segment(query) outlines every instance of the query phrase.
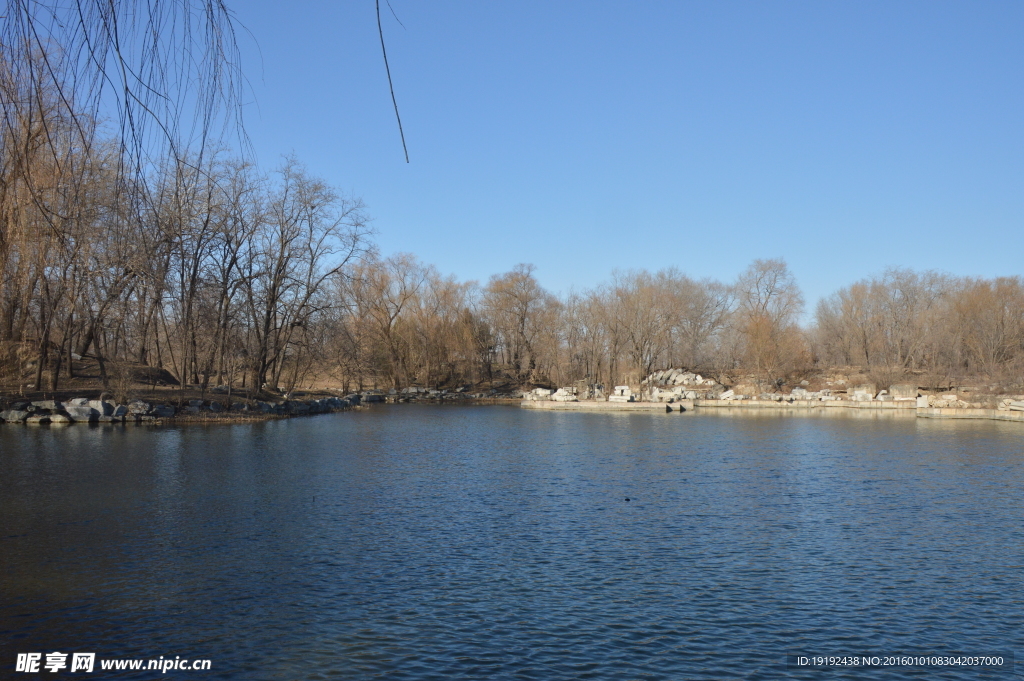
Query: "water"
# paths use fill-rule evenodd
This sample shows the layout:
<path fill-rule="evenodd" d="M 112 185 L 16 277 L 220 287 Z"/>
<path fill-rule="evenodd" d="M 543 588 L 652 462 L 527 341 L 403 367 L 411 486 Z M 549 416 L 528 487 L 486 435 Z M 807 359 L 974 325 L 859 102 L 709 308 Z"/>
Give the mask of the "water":
<path fill-rule="evenodd" d="M 106 658 L 211 659 L 210 672 L 169 672 L 166 677 L 213 679 L 775 679 L 1011 678 L 1005 671 L 888 669 L 819 671 L 788 669 L 786 655 L 1003 654 L 1024 650 L 1021 490 L 1024 486 L 1024 429 L 1020 424 L 899 418 L 805 417 L 770 414 L 603 414 L 538 412 L 512 408 L 394 405 L 358 412 L 258 424 L 148 428 L 136 427 L 0 428 L 0 669 L 12 673 L 16 652 L 87 651 Z M 152 679 L 153 672 L 96 672 L 122 679 Z"/>

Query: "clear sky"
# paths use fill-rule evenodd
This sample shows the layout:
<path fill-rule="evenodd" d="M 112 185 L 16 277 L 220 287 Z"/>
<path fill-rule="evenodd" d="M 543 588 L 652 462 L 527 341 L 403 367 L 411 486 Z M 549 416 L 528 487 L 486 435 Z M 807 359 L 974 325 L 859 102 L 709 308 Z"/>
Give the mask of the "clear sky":
<path fill-rule="evenodd" d="M 405 164 L 381 55 L 373 0 L 282 2 L 237 0 L 228 2 L 251 35 L 239 34 L 254 102 L 246 108 L 247 128 L 263 166 L 271 167 L 292 151 L 312 172 L 367 203 L 383 254 L 407 251 L 462 279 L 482 281 L 521 262 L 534 263 L 542 285 L 559 294 L 607 281 L 613 269 L 677 267 L 691 276 L 731 280 L 755 258 L 785 257 L 812 307 L 817 298 L 893 265 L 988 277 L 1024 272 L 1024 2 L 535 2 L 530 0 L 471 2 L 390 0 L 403 28 L 382 1 L 385 41 L 411 161 Z"/>

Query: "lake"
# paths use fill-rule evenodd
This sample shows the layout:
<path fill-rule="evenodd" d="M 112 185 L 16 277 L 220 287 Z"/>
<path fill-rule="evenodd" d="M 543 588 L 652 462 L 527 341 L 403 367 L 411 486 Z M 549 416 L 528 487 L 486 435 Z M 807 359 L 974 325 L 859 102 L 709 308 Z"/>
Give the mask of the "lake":
<path fill-rule="evenodd" d="M 0 428 L 0 668 L 12 671 L 18 653 L 96 653 L 96 675 L 127 679 L 805 679 L 1010 678 L 1012 671 L 993 668 L 797 668 L 795 656 L 1002 655 L 1024 650 L 1024 426 L 1013 423 L 945 421 L 888 416 L 802 416 L 756 413 L 629 414 L 540 412 L 508 407 L 384 405 L 346 413 L 252 424 L 150 427 Z M 99 671 L 101 659 L 210 659 L 210 671 Z"/>

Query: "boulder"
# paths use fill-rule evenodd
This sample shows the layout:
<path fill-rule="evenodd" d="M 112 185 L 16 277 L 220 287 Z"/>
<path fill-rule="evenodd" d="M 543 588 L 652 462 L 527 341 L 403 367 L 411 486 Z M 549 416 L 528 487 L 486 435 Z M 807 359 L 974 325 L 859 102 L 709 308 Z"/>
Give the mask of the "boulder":
<path fill-rule="evenodd" d="M 22 423 L 29 417 L 30 413 L 24 410 L 12 409 L 0 412 L 0 419 L 8 423 Z"/>
<path fill-rule="evenodd" d="M 119 418 L 124 418 L 129 414 L 129 410 L 127 406 L 123 405 L 117 405 L 113 411 L 112 416 Z"/>
<path fill-rule="evenodd" d="M 136 415 L 148 413 L 151 409 L 151 405 L 148 403 L 141 400 L 132 400 L 127 406 L 128 414 L 136 414 Z"/>
<path fill-rule="evenodd" d="M 158 418 L 172 418 L 175 414 L 175 410 L 173 406 L 167 405 L 157 405 L 152 408 L 152 415 Z"/>
<path fill-rule="evenodd" d="M 56 401 L 52 400 L 43 400 L 41 401 L 33 401 L 31 404 L 39 410 L 56 411 L 60 408 L 60 403 Z"/>
<path fill-rule="evenodd" d="M 68 406 L 77 406 L 81 407 L 83 406 L 87 406 L 89 401 L 87 398 L 73 398 L 65 403 L 65 407 Z"/>
<path fill-rule="evenodd" d="M 29 416 L 25 419 L 25 423 L 29 425 L 45 425 L 50 423 L 50 416 L 45 414 L 34 414 Z"/>
<path fill-rule="evenodd" d="M 869 394 L 869 399 L 878 393 L 878 390 L 874 383 L 862 383 L 864 384 L 855 385 L 849 389 L 850 394 L 863 393 Z"/>
<path fill-rule="evenodd" d="M 95 422 L 100 413 L 88 406 L 65 406 L 65 411 L 70 418 L 75 422 Z"/>
<path fill-rule="evenodd" d="M 203 407 L 203 400 L 199 399 L 194 399 L 188 401 L 188 407 L 193 408 L 199 409 Z"/>
<path fill-rule="evenodd" d="M 894 384 L 889 387 L 888 392 L 895 399 L 916 399 L 918 396 L 918 390 L 916 384 Z"/>
<path fill-rule="evenodd" d="M 112 416 L 114 411 L 114 406 L 112 403 L 100 400 L 91 400 L 87 402 L 87 406 L 95 409 L 100 416 Z"/>
<path fill-rule="evenodd" d="M 57 413 L 50 415 L 50 424 L 69 424 L 74 422 L 68 415 L 60 413 Z"/>
<path fill-rule="evenodd" d="M 223 406 L 218 402 L 213 401 L 209 407 L 210 411 L 217 413 L 224 411 Z"/>

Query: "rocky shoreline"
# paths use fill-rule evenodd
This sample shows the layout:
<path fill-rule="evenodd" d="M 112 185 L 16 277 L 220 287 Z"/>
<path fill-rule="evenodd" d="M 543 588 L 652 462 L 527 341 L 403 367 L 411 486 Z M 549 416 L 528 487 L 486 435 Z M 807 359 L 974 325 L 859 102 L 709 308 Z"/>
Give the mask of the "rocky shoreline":
<path fill-rule="evenodd" d="M 554 390 L 538 388 L 523 394 L 522 408 L 582 411 L 612 410 L 683 411 L 696 409 L 757 410 L 767 409 L 830 412 L 841 410 L 899 413 L 925 418 L 982 419 L 1024 422 L 1024 395 L 987 395 L 982 402 L 972 396 L 978 392 L 977 388 L 948 389 L 936 391 L 920 387 L 915 383 L 895 383 L 883 388 L 866 381 L 852 381 L 846 376 L 819 379 L 816 386 L 806 379 L 783 390 L 758 391 L 755 386 L 726 378 L 714 379 L 681 369 L 668 369 L 650 374 L 638 386 L 620 385 L 607 394 L 601 385 L 573 385 Z"/>
<path fill-rule="evenodd" d="M 15 401 L 0 413 L 0 421 L 9 424 L 42 425 L 55 425 L 83 423 L 129 423 L 142 424 L 151 423 L 237 420 L 241 421 L 262 420 L 345 411 L 361 404 L 363 397 L 356 393 L 343 398 L 333 397 L 305 400 L 230 402 L 194 399 L 180 405 L 133 400 L 124 405 L 101 399 L 74 398 L 63 402 L 55 400 Z"/>
<path fill-rule="evenodd" d="M 134 399 L 122 404 L 103 398 L 91 399 L 81 397 L 64 400 L 14 400 L 0 411 L 0 423 L 32 425 L 111 424 L 149 424 L 259 421 L 340 412 L 375 403 L 452 403 L 481 405 L 510 403 L 509 397 L 495 392 L 479 393 L 414 389 L 399 391 L 370 390 L 339 396 L 331 396 L 312 399 L 291 399 L 236 401 L 225 399 L 191 399 L 178 404 L 167 401 Z"/>

